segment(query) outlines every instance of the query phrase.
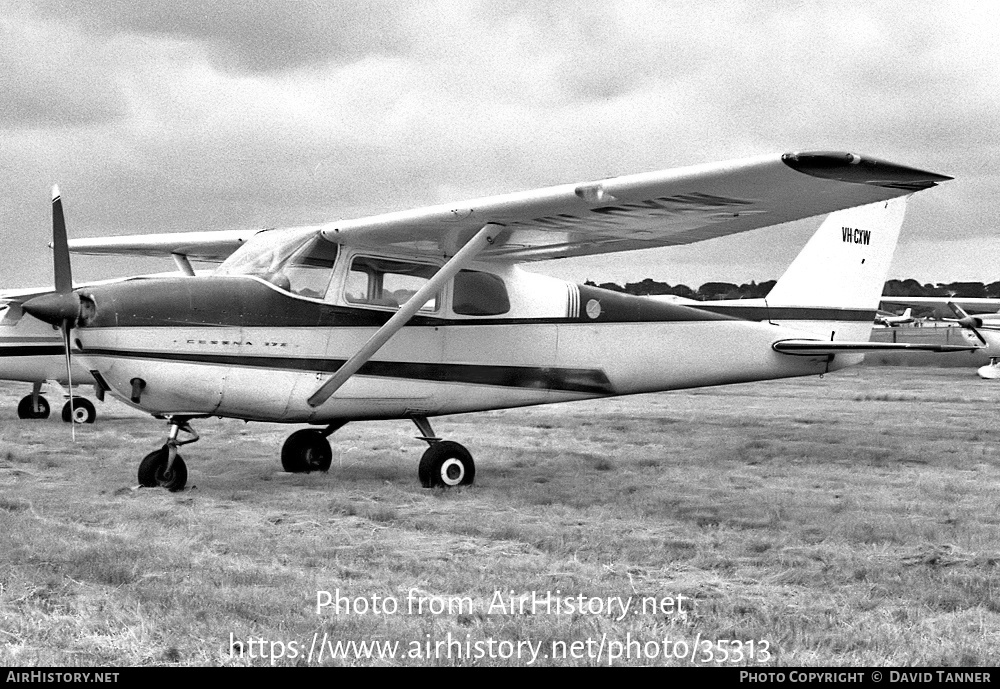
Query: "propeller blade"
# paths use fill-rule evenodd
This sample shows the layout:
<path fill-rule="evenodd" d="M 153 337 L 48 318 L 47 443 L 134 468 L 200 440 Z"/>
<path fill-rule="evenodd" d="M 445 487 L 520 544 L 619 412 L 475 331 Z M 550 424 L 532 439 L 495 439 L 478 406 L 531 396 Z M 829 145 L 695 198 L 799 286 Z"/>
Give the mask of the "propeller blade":
<path fill-rule="evenodd" d="M 981 320 L 972 317 L 963 309 L 957 304 L 953 302 L 948 302 L 948 306 L 957 317 L 957 321 L 962 327 L 971 331 L 978 339 L 983 346 L 988 346 L 986 341 L 976 327 L 982 324 Z"/>
<path fill-rule="evenodd" d="M 61 328 L 63 339 L 66 366 L 67 382 L 69 394 L 69 402 L 71 431 L 73 442 L 76 442 L 75 431 L 76 424 L 72 375 L 72 364 L 71 345 L 70 341 L 71 335 L 71 325 L 69 321 L 64 321 Z"/>
<path fill-rule="evenodd" d="M 56 291 L 61 294 L 66 294 L 73 291 L 72 277 L 65 220 L 60 193 L 58 186 L 54 185 L 52 190 L 53 222 L 53 243 L 52 241 L 55 284 Z"/>

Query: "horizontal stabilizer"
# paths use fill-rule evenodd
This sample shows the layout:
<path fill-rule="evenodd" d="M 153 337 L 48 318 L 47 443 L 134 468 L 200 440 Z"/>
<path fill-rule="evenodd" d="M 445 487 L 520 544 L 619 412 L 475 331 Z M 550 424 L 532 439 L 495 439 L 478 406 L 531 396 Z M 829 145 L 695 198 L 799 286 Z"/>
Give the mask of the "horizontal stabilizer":
<path fill-rule="evenodd" d="M 853 353 L 872 353 L 890 351 L 924 351 L 944 353 L 951 352 L 972 351 L 980 348 L 973 346 L 905 343 L 827 341 L 800 339 L 789 339 L 773 343 L 772 348 L 779 353 L 798 356 L 818 356 Z"/>

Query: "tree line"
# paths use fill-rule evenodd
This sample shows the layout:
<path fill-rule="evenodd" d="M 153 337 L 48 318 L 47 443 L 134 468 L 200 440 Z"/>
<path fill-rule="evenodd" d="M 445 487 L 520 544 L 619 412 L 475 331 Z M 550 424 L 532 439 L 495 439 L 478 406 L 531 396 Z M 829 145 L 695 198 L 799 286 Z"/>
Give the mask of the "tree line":
<path fill-rule="evenodd" d="M 706 282 L 695 290 L 685 284 L 672 285 L 647 278 L 640 282 L 628 283 L 622 286 L 612 282 L 596 283 L 588 280 L 585 284 L 623 293 L 642 296 L 653 295 L 672 295 L 697 300 L 765 298 L 777 281 L 771 280 L 759 283 L 753 281 L 739 285 L 726 282 Z M 904 280 L 890 280 L 885 283 L 883 295 L 897 297 L 911 296 L 930 297 L 1000 298 L 1000 282 L 985 284 L 981 282 L 958 282 L 929 284 L 922 284 L 912 278 Z"/>

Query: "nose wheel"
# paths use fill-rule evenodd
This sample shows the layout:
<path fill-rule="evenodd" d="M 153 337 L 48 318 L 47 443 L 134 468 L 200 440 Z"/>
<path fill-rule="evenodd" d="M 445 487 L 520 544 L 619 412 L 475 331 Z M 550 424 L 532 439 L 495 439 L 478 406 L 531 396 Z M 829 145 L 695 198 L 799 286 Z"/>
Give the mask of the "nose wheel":
<path fill-rule="evenodd" d="M 187 468 L 182 458 L 177 451 L 178 446 L 195 442 L 199 439 L 198 434 L 190 427 L 188 418 L 174 418 L 169 419 L 168 440 L 162 447 L 143 458 L 138 469 L 138 481 L 142 487 L 163 487 L 173 492 L 182 490 L 187 482 Z M 179 437 L 182 431 L 191 437 L 182 439 Z"/>

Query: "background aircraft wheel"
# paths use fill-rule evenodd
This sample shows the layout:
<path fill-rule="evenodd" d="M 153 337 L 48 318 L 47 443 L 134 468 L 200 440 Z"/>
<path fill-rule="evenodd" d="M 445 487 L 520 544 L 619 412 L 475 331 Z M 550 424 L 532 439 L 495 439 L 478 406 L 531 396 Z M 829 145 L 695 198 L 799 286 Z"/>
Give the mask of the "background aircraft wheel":
<path fill-rule="evenodd" d="M 314 471 L 328 471 L 332 462 L 332 451 L 328 441 L 321 431 L 314 429 L 302 429 L 291 434 L 283 445 L 281 453 L 281 462 L 285 471 L 292 473 L 306 473 Z"/>
<path fill-rule="evenodd" d="M 451 441 L 440 441 L 430 445 L 421 458 L 418 470 L 418 476 L 423 487 L 452 487 L 462 485 L 472 485 L 475 475 L 475 466 L 471 455 L 467 449 L 459 443 Z"/>
<path fill-rule="evenodd" d="M 62 412 L 62 420 L 65 422 L 75 421 L 77 423 L 94 423 L 96 416 L 96 410 L 93 404 L 88 400 L 84 398 L 74 398 L 72 401 L 72 409 L 69 400 L 64 406 Z"/>
<path fill-rule="evenodd" d="M 39 396 L 38 400 L 39 406 L 37 413 L 33 407 L 31 394 L 21 399 L 18 405 L 18 417 L 22 419 L 41 419 L 48 418 L 50 412 L 50 408 L 47 400 L 43 397 Z"/>
<path fill-rule="evenodd" d="M 186 465 L 178 454 L 174 462 L 173 469 L 170 473 L 166 472 L 168 457 L 168 448 L 165 444 L 163 447 L 149 454 L 141 461 L 138 471 L 138 479 L 141 486 L 146 487 L 164 487 L 171 491 L 179 491 L 186 485 L 187 475 Z"/>

